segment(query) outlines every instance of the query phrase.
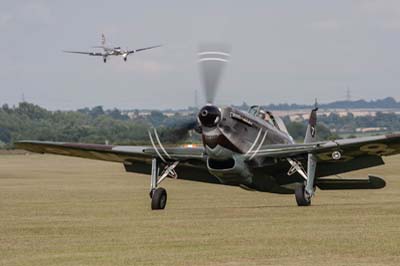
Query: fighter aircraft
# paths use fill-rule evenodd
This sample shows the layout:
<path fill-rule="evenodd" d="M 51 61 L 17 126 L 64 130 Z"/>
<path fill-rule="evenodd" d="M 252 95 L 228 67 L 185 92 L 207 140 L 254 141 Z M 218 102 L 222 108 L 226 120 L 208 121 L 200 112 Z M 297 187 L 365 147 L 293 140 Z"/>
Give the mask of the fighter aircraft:
<path fill-rule="evenodd" d="M 92 48 L 98 48 L 103 49 L 103 52 L 90 52 L 74 51 L 70 51 L 66 50 L 63 52 L 70 53 L 81 54 L 93 56 L 99 56 L 103 57 L 103 62 L 106 63 L 107 61 L 108 56 L 122 56 L 123 59 L 126 63 L 128 56 L 130 54 L 142 51 L 156 48 L 161 46 L 162 45 L 157 45 L 143 48 L 135 49 L 136 50 L 123 49 L 120 47 L 110 47 L 106 46 L 106 39 L 104 34 L 102 34 L 102 37 L 101 46 L 95 46 Z"/>
<path fill-rule="evenodd" d="M 377 189 L 385 187 L 385 182 L 381 177 L 372 176 L 362 179 L 349 179 L 334 177 L 327 177 L 351 171 L 385 164 L 382 157 L 400 153 L 400 134 L 396 134 L 327 141 L 318 141 L 316 132 L 317 118 L 317 107 L 311 111 L 308 126 L 303 143 L 296 143 L 289 134 L 282 120 L 277 116 L 259 106 L 252 106 L 247 112 L 228 106 L 217 106 L 214 102 L 218 84 L 225 65 L 230 59 L 229 50 L 206 48 L 199 51 L 199 62 L 207 104 L 198 111 L 196 121 L 187 126 L 187 129 L 194 129 L 201 134 L 203 145 L 199 147 L 168 147 L 163 144 L 155 128 L 149 129 L 150 146 L 127 146 L 31 141 L 17 142 L 15 147 L 38 153 L 48 153 L 109 161 L 123 163 L 127 172 L 149 174 L 151 205 L 152 210 L 164 209 L 167 201 L 167 191 L 159 185 L 167 178 L 171 178 L 235 186 L 248 190 L 284 194 L 294 194 L 298 206 L 309 206 L 317 188 L 324 190 L 363 189 Z"/>

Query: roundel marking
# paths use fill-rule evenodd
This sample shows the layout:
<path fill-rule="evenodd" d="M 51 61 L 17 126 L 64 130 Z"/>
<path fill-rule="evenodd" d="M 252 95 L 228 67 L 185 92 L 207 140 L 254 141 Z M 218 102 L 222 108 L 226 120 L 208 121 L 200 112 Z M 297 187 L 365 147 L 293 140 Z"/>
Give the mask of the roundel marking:
<path fill-rule="evenodd" d="M 332 155 L 332 159 L 337 160 L 341 159 L 341 153 L 338 151 L 333 151 L 331 157 Z"/>
<path fill-rule="evenodd" d="M 338 151 L 334 151 L 332 152 L 327 152 L 319 154 L 318 155 L 319 158 L 323 161 L 344 162 L 349 161 L 353 159 L 353 157 L 352 156 L 344 155 Z"/>

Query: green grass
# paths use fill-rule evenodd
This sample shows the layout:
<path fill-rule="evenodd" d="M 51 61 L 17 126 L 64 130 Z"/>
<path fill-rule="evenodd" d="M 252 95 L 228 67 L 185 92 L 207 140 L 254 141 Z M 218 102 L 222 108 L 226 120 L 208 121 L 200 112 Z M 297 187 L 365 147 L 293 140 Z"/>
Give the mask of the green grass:
<path fill-rule="evenodd" d="M 122 165 L 118 164 L 57 156 L 29 155 L 0 155 L 0 265 L 311 265 L 400 265 L 400 161 L 400 157 L 386 158 L 386 166 L 355 173 L 351 176 L 364 176 L 368 173 L 385 176 L 388 186 L 382 190 L 360 191 L 318 191 L 311 207 L 301 208 L 297 207 L 293 196 L 244 191 L 238 188 L 176 180 L 167 180 L 163 185 L 168 191 L 168 205 L 165 211 L 151 211 L 148 194 L 149 186 L 149 176 L 125 173 Z"/>

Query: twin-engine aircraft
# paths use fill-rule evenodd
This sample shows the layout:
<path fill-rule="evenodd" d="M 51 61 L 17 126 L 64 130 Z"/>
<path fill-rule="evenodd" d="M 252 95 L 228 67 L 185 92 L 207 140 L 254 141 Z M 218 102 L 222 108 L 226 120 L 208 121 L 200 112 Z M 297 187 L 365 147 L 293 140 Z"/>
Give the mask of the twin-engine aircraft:
<path fill-rule="evenodd" d="M 138 52 L 142 51 L 156 48 L 161 47 L 161 45 L 157 45 L 143 48 L 135 49 L 136 50 L 123 49 L 120 47 L 110 47 L 106 46 L 106 39 L 104 34 L 102 34 L 102 37 L 101 46 L 95 46 L 92 48 L 98 48 L 103 49 L 103 52 L 91 52 L 73 51 L 69 51 L 67 50 L 63 52 L 70 53 L 81 54 L 93 56 L 99 56 L 103 57 L 103 62 L 106 63 L 107 61 L 108 56 L 122 56 L 123 60 L 126 62 L 128 57 L 128 55 Z"/>
<path fill-rule="evenodd" d="M 365 189 L 377 189 L 385 187 L 385 182 L 381 177 L 372 176 L 362 179 L 348 179 L 327 177 L 351 171 L 385 164 L 382 157 L 400 153 L 400 134 L 396 134 L 318 142 L 316 129 L 317 121 L 317 108 L 311 111 L 308 127 L 305 133 L 304 143 L 295 143 L 280 118 L 258 106 L 254 106 L 247 112 L 231 107 L 220 107 L 215 105 L 214 101 L 217 85 L 225 65 L 231 56 L 227 50 L 211 48 L 203 48 L 199 53 L 199 62 L 207 104 L 198 112 L 196 121 L 186 128 L 194 129 L 202 135 L 203 147 L 167 147 L 163 145 L 155 128 L 149 130 L 149 137 L 152 145 L 147 147 L 30 141 L 17 142 L 15 147 L 38 153 L 48 153 L 117 162 L 123 163 L 127 172 L 150 174 L 150 188 L 151 206 L 153 210 L 164 209 L 167 201 L 167 191 L 159 185 L 166 177 L 180 179 L 235 186 L 248 190 L 284 194 L 294 194 L 298 206 L 309 206 L 317 187 L 322 190 Z"/>

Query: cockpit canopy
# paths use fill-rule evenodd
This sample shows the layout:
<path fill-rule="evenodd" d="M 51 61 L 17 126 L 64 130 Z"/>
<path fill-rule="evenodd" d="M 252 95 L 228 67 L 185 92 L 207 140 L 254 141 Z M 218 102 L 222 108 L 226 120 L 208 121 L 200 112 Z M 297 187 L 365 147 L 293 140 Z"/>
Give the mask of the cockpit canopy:
<path fill-rule="evenodd" d="M 249 108 L 248 112 L 253 115 L 267 122 L 279 130 L 288 134 L 287 128 L 286 127 L 283 121 L 280 117 L 276 116 L 273 115 L 271 111 L 265 110 L 260 106 L 256 105 L 254 105 Z"/>

